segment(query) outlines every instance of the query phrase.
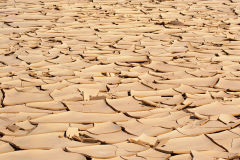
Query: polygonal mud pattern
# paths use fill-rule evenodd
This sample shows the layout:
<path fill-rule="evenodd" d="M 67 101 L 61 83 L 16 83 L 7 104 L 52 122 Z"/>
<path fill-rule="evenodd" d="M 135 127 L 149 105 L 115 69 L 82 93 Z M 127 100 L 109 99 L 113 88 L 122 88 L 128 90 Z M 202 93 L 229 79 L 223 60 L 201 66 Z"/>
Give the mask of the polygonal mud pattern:
<path fill-rule="evenodd" d="M 165 160 L 236 159 L 240 158 L 240 97 L 240 40 L 239 27 L 240 1 L 236 0 L 83 0 L 1 0 L 0 5 L 0 128 L 0 160 L 82 160 L 91 159 L 98 160 L 102 159 L 123 160 Z"/>

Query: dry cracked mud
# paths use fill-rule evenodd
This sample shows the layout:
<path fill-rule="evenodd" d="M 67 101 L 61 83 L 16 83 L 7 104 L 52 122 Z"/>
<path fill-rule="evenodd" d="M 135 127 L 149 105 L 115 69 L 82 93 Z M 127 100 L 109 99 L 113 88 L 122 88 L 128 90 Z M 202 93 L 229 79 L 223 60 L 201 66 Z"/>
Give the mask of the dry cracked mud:
<path fill-rule="evenodd" d="M 220 160 L 228 159 L 236 160 L 240 158 L 240 31 L 240 0 L 234 0 L 56 0 L 0 0 L 0 7 L 0 160 L 99 160 L 103 159 L 120 160 Z"/>

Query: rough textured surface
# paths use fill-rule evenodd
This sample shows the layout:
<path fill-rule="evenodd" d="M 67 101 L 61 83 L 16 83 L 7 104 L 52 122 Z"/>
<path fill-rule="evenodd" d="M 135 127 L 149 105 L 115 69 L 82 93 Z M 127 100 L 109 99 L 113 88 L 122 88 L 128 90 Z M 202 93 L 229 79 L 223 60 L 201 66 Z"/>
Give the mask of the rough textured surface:
<path fill-rule="evenodd" d="M 103 159 L 122 160 L 188 160 L 201 160 L 232 159 L 236 160 L 240 158 L 240 77 L 240 36 L 239 31 L 240 17 L 240 0 L 43 0 L 0 0 L 0 160 L 54 160 L 84 160 L 88 159 L 97 160 Z"/>

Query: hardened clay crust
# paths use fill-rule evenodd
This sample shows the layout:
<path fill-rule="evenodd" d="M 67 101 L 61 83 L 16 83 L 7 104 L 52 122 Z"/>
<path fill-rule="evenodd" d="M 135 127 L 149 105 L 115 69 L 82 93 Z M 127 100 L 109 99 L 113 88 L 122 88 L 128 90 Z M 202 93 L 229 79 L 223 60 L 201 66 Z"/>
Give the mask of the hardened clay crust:
<path fill-rule="evenodd" d="M 238 160 L 240 156 L 240 18 L 240 0 L 234 0 L 0 0 L 0 160 L 160 160 Z"/>

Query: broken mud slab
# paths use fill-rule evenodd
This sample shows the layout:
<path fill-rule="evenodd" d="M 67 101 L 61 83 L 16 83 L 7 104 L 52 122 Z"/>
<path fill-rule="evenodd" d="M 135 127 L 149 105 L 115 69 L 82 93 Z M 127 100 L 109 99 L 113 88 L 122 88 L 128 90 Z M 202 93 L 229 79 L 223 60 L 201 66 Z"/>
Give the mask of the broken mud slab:
<path fill-rule="evenodd" d="M 103 159 L 122 160 L 150 160 L 235 159 L 239 158 L 240 90 L 239 43 L 239 2 L 235 0 L 209 1 L 154 0 L 54 0 L 49 1 L 5 0 L 0 2 L 0 134 L 0 159 L 7 160 L 57 159 L 62 160 L 99 160 Z"/>

